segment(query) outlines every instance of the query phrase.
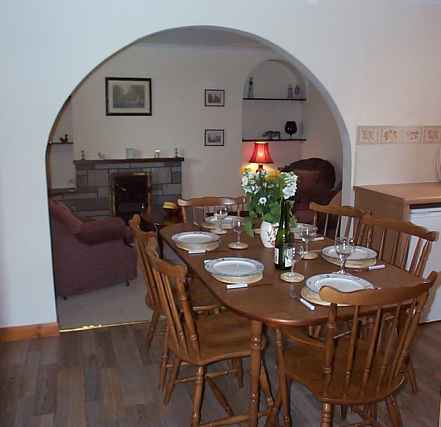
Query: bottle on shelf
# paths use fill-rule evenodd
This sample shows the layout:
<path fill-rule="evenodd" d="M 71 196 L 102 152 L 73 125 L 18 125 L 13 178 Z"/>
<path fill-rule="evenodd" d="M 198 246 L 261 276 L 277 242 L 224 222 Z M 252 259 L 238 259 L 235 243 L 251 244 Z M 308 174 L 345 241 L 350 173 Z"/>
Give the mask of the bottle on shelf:
<path fill-rule="evenodd" d="M 290 203 L 286 200 L 282 198 L 281 205 L 281 213 L 278 230 L 276 236 L 274 252 L 274 261 L 276 268 L 282 270 L 286 270 L 291 267 L 292 259 L 292 255 L 291 253 L 292 249 L 288 246 L 292 243 L 291 239 L 290 226 Z"/>
<path fill-rule="evenodd" d="M 253 77 L 250 77 L 249 80 L 248 84 L 248 88 L 247 97 L 250 98 L 254 98 L 254 88 Z"/>

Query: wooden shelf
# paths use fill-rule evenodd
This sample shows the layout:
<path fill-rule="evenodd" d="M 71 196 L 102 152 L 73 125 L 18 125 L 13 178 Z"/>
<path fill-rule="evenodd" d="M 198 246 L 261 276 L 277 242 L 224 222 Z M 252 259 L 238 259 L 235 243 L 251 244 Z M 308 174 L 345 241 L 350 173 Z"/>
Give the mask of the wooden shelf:
<path fill-rule="evenodd" d="M 253 142 L 257 141 L 272 142 L 286 142 L 291 141 L 304 142 L 308 140 L 305 138 L 290 138 L 270 139 L 266 139 L 257 137 L 258 138 L 244 138 L 243 137 L 242 142 Z"/>
<path fill-rule="evenodd" d="M 246 97 L 241 99 L 248 101 L 279 101 L 298 102 L 304 102 L 308 99 L 304 98 L 268 98 L 258 97 L 250 98 Z"/>
<path fill-rule="evenodd" d="M 70 142 L 50 142 L 49 145 L 73 145 L 73 142 L 69 141 Z"/>

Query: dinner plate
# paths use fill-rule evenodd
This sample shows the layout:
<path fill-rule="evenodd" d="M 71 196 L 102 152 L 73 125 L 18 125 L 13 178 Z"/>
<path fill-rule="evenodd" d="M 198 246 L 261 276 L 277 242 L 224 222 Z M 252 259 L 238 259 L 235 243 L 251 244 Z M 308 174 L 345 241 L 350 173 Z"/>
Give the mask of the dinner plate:
<path fill-rule="evenodd" d="M 217 227 L 217 222 L 218 222 L 215 215 L 211 216 L 209 216 L 204 219 L 204 223 L 203 226 L 210 229 L 213 229 Z M 238 216 L 232 216 L 228 215 L 223 219 L 222 226 L 225 229 L 232 229 L 233 227 L 233 223 L 234 219 L 239 218 Z"/>
<path fill-rule="evenodd" d="M 354 250 L 352 254 L 348 257 L 346 263 L 346 267 L 351 268 L 361 268 L 376 264 L 377 252 L 369 248 L 362 246 L 354 246 Z M 322 257 L 329 262 L 334 263 L 332 264 L 341 265 L 334 245 L 333 245 L 322 248 L 321 253 Z"/>
<path fill-rule="evenodd" d="M 213 275 L 220 277 L 245 277 L 255 275 L 263 272 L 264 268 L 263 264 L 258 261 L 249 258 L 233 257 L 227 257 L 211 260 L 204 260 L 204 268 Z"/>
<path fill-rule="evenodd" d="M 310 290 L 308 287 L 304 286 L 301 290 L 301 296 L 306 300 L 314 304 L 319 305 L 326 306 L 330 306 L 330 303 L 321 299 L 319 294 L 316 293 Z M 339 306 L 347 306 L 347 304 L 336 304 Z"/>
<path fill-rule="evenodd" d="M 294 234 L 294 238 L 297 239 L 301 239 L 302 235 L 301 237 L 302 229 L 305 228 L 312 228 L 314 227 L 312 224 L 302 223 L 297 222 L 294 227 L 291 228 L 291 232 L 295 233 Z"/>
<path fill-rule="evenodd" d="M 183 249 L 191 251 L 204 250 L 212 250 L 218 246 L 220 237 L 214 233 L 199 231 L 192 231 L 190 232 L 186 232 L 178 233 L 172 236 L 172 240 L 174 241 L 177 246 Z"/>
<path fill-rule="evenodd" d="M 263 275 L 262 273 L 258 273 L 253 275 L 245 276 L 241 276 L 239 277 L 235 276 L 231 276 L 213 275 L 214 279 L 215 278 L 219 281 L 225 283 L 245 283 L 249 284 L 254 283 L 262 279 Z"/>
<path fill-rule="evenodd" d="M 326 274 L 321 274 L 313 276 L 307 279 L 305 283 L 307 288 L 313 292 L 318 294 L 320 290 L 323 286 L 329 286 L 334 288 L 342 292 L 351 292 L 366 289 L 373 289 L 374 287 L 371 283 L 364 279 L 359 277 L 347 274 L 331 273 Z"/>

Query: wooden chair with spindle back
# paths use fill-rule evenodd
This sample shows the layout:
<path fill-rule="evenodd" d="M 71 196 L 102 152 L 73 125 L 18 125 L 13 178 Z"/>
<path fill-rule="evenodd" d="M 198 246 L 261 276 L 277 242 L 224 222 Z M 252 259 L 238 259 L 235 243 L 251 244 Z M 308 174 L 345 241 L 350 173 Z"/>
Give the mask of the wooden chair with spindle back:
<path fill-rule="evenodd" d="M 205 217 L 217 207 L 225 206 L 230 212 L 234 212 L 235 215 L 240 216 L 241 211 L 244 209 L 245 202 L 245 198 L 241 196 L 237 197 L 208 196 L 206 197 L 198 197 L 185 200 L 183 199 L 178 199 L 177 204 L 181 207 L 183 222 L 186 223 L 190 222 L 197 225 L 201 225 Z"/>
<path fill-rule="evenodd" d="M 168 330 L 167 343 L 169 351 L 173 354 L 173 361 L 165 391 L 164 402 L 168 403 L 176 383 L 195 381 L 191 427 L 200 426 L 202 398 L 205 381 L 210 386 L 215 397 L 224 409 L 228 416 L 218 424 L 214 421 L 202 425 L 224 425 L 244 422 L 248 419 L 247 415 L 234 415 L 229 403 L 213 379 L 229 374 L 237 374 L 237 368 L 232 368 L 207 372 L 207 366 L 218 362 L 241 359 L 250 356 L 250 321 L 240 317 L 229 311 L 224 311 L 202 318 L 195 317 L 185 284 L 187 272 L 186 266 L 180 265 L 172 265 L 166 261 L 160 259 L 153 250 L 148 253 L 158 287 L 159 294 L 164 312 L 167 318 Z M 269 384 L 265 368 L 261 367 L 260 382 L 270 408 L 273 404 Z M 182 363 L 193 365 L 196 369 L 196 375 L 192 377 L 178 378 L 179 369 Z M 174 295 L 172 282 L 177 295 Z"/>
<path fill-rule="evenodd" d="M 325 341 L 314 346 L 309 345 L 284 348 L 281 330 L 276 331 L 279 378 L 279 389 L 270 419 L 274 421 L 278 408 L 282 405 L 285 427 L 290 425 L 288 381 L 293 380 L 305 385 L 322 404 L 320 427 L 332 427 L 333 411 L 334 405 L 350 406 L 366 421 L 355 425 L 381 425 L 376 418 L 378 402 L 385 401 L 390 418 L 394 427 L 402 426 L 401 417 L 394 395 L 405 381 L 405 365 L 410 349 L 429 290 L 438 275 L 433 271 L 426 282 L 413 287 L 386 289 L 376 289 L 345 293 L 330 287 L 323 287 L 320 291 L 320 298 L 330 303 L 327 322 L 325 326 Z M 337 328 L 337 322 L 342 319 L 352 321 L 344 324 L 351 325 L 345 332 Z M 361 334 L 361 330 L 367 324 L 371 325 L 365 333 Z M 353 307 L 338 307 L 337 304 L 346 304 Z"/>
<path fill-rule="evenodd" d="M 419 277 L 423 276 L 424 272 L 433 242 L 437 241 L 439 237 L 439 233 L 434 231 L 430 231 L 425 228 L 406 221 L 379 217 L 367 214 L 362 217 L 360 224 L 360 229 L 358 243 L 378 251 L 378 259 L 393 265 Z"/>
<path fill-rule="evenodd" d="M 360 220 L 366 212 L 360 209 L 350 206 L 326 205 L 321 205 L 312 201 L 310 204 L 310 208 L 314 213 L 314 224 L 320 228 L 319 232 L 323 235 L 334 238 L 338 236 L 350 237 L 357 241 Z M 333 235 L 329 235 L 330 231 L 329 226 L 332 219 L 336 220 L 335 231 Z"/>
<path fill-rule="evenodd" d="M 138 268 L 143 272 L 146 291 L 145 303 L 152 311 L 152 318 L 146 333 L 146 346 L 148 351 L 156 330 L 159 319 L 163 312 L 161 308 L 155 279 L 149 259 L 147 255 L 147 250 L 158 252 L 158 242 L 155 232 L 143 232 L 140 227 L 141 219 L 139 215 L 134 215 L 129 222 L 129 226 L 133 233 L 138 256 Z M 203 284 L 196 280 L 191 281 L 191 296 L 194 309 L 199 312 L 208 312 L 214 310 L 219 309 L 220 305 L 219 303 L 206 288 Z"/>

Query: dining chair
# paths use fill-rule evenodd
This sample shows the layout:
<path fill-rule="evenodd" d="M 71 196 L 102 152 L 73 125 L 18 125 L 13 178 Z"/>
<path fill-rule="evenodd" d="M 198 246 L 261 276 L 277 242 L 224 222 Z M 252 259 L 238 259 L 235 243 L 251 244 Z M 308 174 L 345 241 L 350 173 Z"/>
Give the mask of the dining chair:
<path fill-rule="evenodd" d="M 238 216 L 244 208 L 245 203 L 245 199 L 243 196 L 235 197 L 209 196 L 205 197 L 200 197 L 188 199 L 178 199 L 177 204 L 181 207 L 183 222 L 186 223 L 192 223 L 198 225 L 202 224 L 207 214 L 213 212 L 216 207 L 225 206 L 231 212 Z"/>
<path fill-rule="evenodd" d="M 145 285 L 146 289 L 145 302 L 152 312 L 152 317 L 146 332 L 145 338 L 147 351 L 149 351 L 160 318 L 163 313 L 160 303 L 156 281 L 152 269 L 147 253 L 148 249 L 157 253 L 158 251 L 158 243 L 156 233 L 152 231 L 148 232 L 142 231 L 140 227 L 141 219 L 139 215 L 135 214 L 129 222 L 129 226 L 133 233 L 138 257 L 138 269 L 143 272 Z M 209 312 L 220 307 L 219 303 L 206 288 L 202 283 L 197 280 L 192 280 L 190 286 L 193 305 L 193 309 L 199 312 Z"/>
<path fill-rule="evenodd" d="M 360 229 L 358 243 L 373 249 L 377 251 L 379 260 L 386 262 L 417 276 L 422 277 L 430 254 L 433 242 L 437 241 L 439 237 L 439 233 L 414 224 L 410 222 L 388 218 L 379 217 L 367 214 L 363 216 L 360 222 Z"/>
<path fill-rule="evenodd" d="M 166 341 L 168 349 L 173 356 L 173 360 L 164 396 L 164 404 L 168 403 L 176 384 L 194 381 L 194 389 L 191 422 L 192 427 L 203 425 L 208 426 L 234 424 L 243 422 L 248 419 L 248 415 L 234 415 L 230 405 L 214 379 L 229 374 L 238 374 L 238 368 L 234 366 L 216 371 L 207 371 L 207 367 L 218 362 L 240 360 L 250 356 L 251 350 L 250 343 L 251 339 L 250 326 L 250 321 L 236 315 L 229 311 L 224 311 L 205 317 L 196 317 L 185 285 L 186 281 L 187 269 L 185 265 L 172 265 L 166 261 L 160 259 L 154 251 L 147 250 L 148 254 L 158 288 L 158 291 L 167 321 L 168 327 Z M 209 384 L 214 396 L 226 412 L 227 416 L 219 420 L 201 424 L 201 408 L 205 383 Z M 259 380 L 269 409 L 273 405 L 267 373 L 262 364 Z M 179 378 L 178 373 L 182 364 L 187 364 L 196 368 L 196 373 L 193 377 Z M 173 289 L 177 292 L 174 297 Z"/>
<path fill-rule="evenodd" d="M 386 289 L 373 289 L 347 293 L 325 286 L 320 291 L 320 298 L 330 303 L 325 330 L 325 340 L 314 345 L 308 343 L 285 348 L 283 341 L 283 330 L 277 330 L 276 335 L 279 387 L 275 404 L 270 414 L 269 425 L 274 425 L 278 410 L 282 405 L 284 426 L 291 426 L 291 419 L 289 409 L 289 381 L 296 381 L 307 387 L 321 403 L 320 427 L 329 427 L 333 426 L 333 410 L 335 405 L 349 406 L 365 421 L 354 425 L 381 425 L 377 419 L 377 403 L 385 401 L 390 419 L 394 427 L 402 426 L 400 412 L 395 400 L 394 395 L 405 381 L 405 365 L 418 325 L 421 313 L 431 287 L 436 279 L 437 274 L 433 272 L 425 282 L 413 287 Z M 350 325 L 346 330 L 337 329 L 337 322 L 342 319 L 350 321 L 343 324 Z M 353 307 L 339 307 L 338 304 L 345 304 Z"/>
<path fill-rule="evenodd" d="M 359 225 L 361 217 L 365 214 L 365 211 L 351 206 L 325 205 L 321 205 L 312 201 L 309 207 L 314 213 L 314 224 L 318 227 L 321 234 L 335 239 L 337 236 L 352 237 L 355 241 L 358 237 Z M 332 236 L 328 236 L 328 232 L 332 232 L 330 228 L 334 226 L 335 223 L 335 230 Z"/>

